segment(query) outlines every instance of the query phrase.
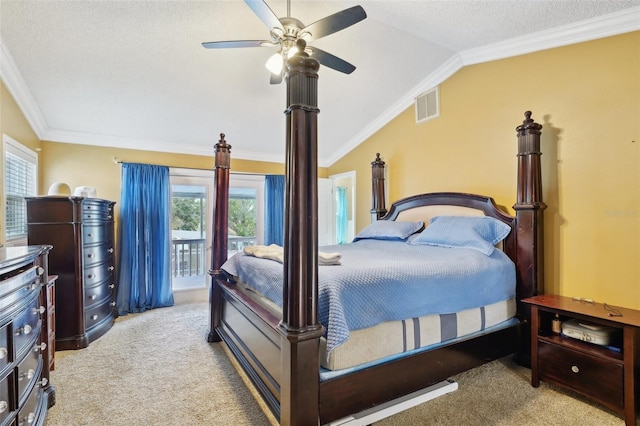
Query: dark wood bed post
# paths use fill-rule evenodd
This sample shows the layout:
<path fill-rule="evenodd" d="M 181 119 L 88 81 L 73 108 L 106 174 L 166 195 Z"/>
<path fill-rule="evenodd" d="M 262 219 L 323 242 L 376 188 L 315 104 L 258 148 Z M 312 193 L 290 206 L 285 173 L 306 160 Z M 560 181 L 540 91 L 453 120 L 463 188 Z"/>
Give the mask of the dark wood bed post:
<path fill-rule="evenodd" d="M 385 177 L 384 172 L 385 166 L 385 162 L 381 160 L 380 153 L 376 153 L 376 159 L 371 163 L 372 171 L 372 209 L 370 210 L 371 216 L 371 222 L 375 222 L 386 214 L 387 210 L 385 206 L 385 190 L 384 185 Z"/>
<path fill-rule="evenodd" d="M 211 264 L 211 268 L 209 272 L 212 280 L 210 290 L 210 327 L 207 338 L 207 342 L 218 342 L 222 339 L 215 330 L 219 324 L 221 312 L 218 308 L 219 306 L 220 291 L 215 284 L 215 279 L 221 272 L 221 267 L 227 259 L 228 253 L 228 205 L 230 162 L 230 154 L 231 146 L 226 142 L 224 133 L 221 133 L 219 142 L 215 146 L 215 163 L 214 176 L 215 200 L 213 208 L 213 215 L 214 221 Z"/>
<path fill-rule="evenodd" d="M 317 305 L 318 283 L 318 225 L 317 212 L 318 206 L 317 173 L 317 87 L 319 63 L 304 52 L 305 42 L 301 39 L 297 43 L 298 53 L 288 60 L 286 126 L 286 171 L 284 256 L 283 317 L 278 328 L 281 338 L 280 425 L 317 425 L 319 421 L 319 340 L 324 330 L 318 319 Z"/>
<path fill-rule="evenodd" d="M 530 361 L 529 344 L 530 340 L 529 333 L 530 308 L 519 302 L 524 298 L 533 296 L 544 292 L 543 213 L 547 206 L 542 200 L 541 160 L 540 139 L 542 125 L 534 122 L 531 116 L 531 111 L 526 111 L 522 125 L 517 126 L 518 152 L 517 201 L 513 207 L 516 212 L 517 238 L 517 277 L 520 283 L 520 293 L 516 295 L 519 305 L 518 309 L 521 319 L 526 322 L 522 329 L 524 346 L 515 358 L 522 364 L 528 365 Z"/>
<path fill-rule="evenodd" d="M 543 263 L 543 212 L 547 206 L 542 200 L 542 191 L 540 138 L 542 125 L 534 122 L 531 118 L 531 111 L 526 111 L 524 123 L 517 127 L 518 137 L 518 155 L 517 202 L 513 207 L 516 212 L 518 235 L 517 247 L 518 251 L 519 265 L 530 265 L 534 267 L 522 268 L 517 271 L 519 277 L 525 284 L 523 291 L 528 294 L 520 294 L 519 298 L 529 297 L 543 292 L 544 288 Z M 520 261 L 523 256 L 530 256 L 533 260 L 525 262 Z"/>

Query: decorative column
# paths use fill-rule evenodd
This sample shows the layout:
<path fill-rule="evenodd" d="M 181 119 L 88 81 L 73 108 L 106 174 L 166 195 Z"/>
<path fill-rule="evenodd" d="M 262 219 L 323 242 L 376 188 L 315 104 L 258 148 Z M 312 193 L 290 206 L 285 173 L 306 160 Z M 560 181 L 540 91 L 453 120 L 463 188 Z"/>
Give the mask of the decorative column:
<path fill-rule="evenodd" d="M 384 187 L 385 181 L 385 162 L 381 160 L 380 153 L 376 153 L 376 159 L 371 163 L 372 173 L 372 209 L 370 210 L 371 218 L 371 222 L 375 222 L 385 215 L 387 212 L 385 205 L 385 191 Z"/>
<path fill-rule="evenodd" d="M 283 317 L 279 327 L 281 341 L 280 420 L 280 425 L 317 425 L 319 421 L 319 340 L 323 333 L 323 327 L 318 321 L 317 303 L 318 283 L 318 225 L 317 162 L 317 87 L 319 62 L 304 52 L 306 44 L 302 39 L 297 41 L 298 52 L 288 60 L 287 85 L 286 132 L 286 168 L 284 254 Z"/>
<path fill-rule="evenodd" d="M 216 188 L 213 210 L 213 216 L 214 220 L 213 229 L 211 267 L 209 271 L 212 282 L 210 288 L 210 327 L 207 338 L 207 342 L 217 342 L 222 340 L 215 330 L 218 325 L 220 320 L 221 310 L 217 308 L 219 305 L 221 294 L 213 282 L 221 272 L 220 268 L 227 259 L 228 253 L 228 205 L 230 162 L 230 154 L 231 146 L 226 142 L 224 133 L 221 133 L 219 142 L 215 146 L 214 188 Z"/>

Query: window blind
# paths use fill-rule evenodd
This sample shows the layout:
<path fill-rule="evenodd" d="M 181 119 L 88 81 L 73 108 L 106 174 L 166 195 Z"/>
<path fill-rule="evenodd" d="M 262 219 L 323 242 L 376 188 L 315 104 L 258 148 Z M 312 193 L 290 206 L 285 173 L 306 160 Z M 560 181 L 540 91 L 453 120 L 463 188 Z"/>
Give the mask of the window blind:
<path fill-rule="evenodd" d="M 27 235 L 27 218 L 25 197 L 35 196 L 37 192 L 36 188 L 37 168 L 37 155 L 17 142 L 9 139 L 5 136 L 3 139 L 4 143 L 4 157 L 5 161 L 4 174 L 5 216 L 5 237 L 7 241 L 19 239 L 26 239 Z"/>

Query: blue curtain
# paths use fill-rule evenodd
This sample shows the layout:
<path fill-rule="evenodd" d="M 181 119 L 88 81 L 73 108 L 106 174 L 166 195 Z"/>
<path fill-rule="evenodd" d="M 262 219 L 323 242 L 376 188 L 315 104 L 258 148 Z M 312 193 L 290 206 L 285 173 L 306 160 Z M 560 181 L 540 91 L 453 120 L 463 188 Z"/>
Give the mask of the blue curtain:
<path fill-rule="evenodd" d="M 264 241 L 265 245 L 275 244 L 283 246 L 284 234 L 284 208 L 285 186 L 285 175 L 265 175 L 265 224 Z"/>
<path fill-rule="evenodd" d="M 119 282 L 117 296 L 118 315 L 141 312 L 150 309 L 173 305 L 173 296 L 171 287 L 170 194 L 169 168 L 164 166 L 128 163 L 122 163 L 122 181 L 119 232 Z"/>
<path fill-rule="evenodd" d="M 347 187 L 336 187 L 336 242 L 339 244 L 343 244 L 347 243 L 348 214 Z"/>

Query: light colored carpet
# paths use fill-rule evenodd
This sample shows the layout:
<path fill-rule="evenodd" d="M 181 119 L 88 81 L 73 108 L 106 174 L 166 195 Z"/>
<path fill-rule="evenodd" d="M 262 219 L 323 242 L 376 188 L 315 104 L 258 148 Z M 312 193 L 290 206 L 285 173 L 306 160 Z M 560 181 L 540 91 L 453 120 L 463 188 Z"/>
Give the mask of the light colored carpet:
<path fill-rule="evenodd" d="M 90 425 L 200 425 L 268 426 L 276 423 L 262 402 L 257 400 L 245 376 L 239 373 L 223 344 L 205 342 L 208 323 L 208 307 L 206 303 L 189 303 L 118 318 L 110 331 L 83 350 L 56 352 L 56 368 L 50 376 L 56 391 L 56 405 L 49 410 L 47 424 L 51 426 Z M 529 385 L 530 371 L 513 363 L 508 357 L 454 377 L 460 386 L 458 390 L 376 423 L 377 426 L 436 425 L 534 425 L 593 426 L 624 425 L 622 419 L 601 408 L 596 407 L 544 383 L 537 390 Z"/>

